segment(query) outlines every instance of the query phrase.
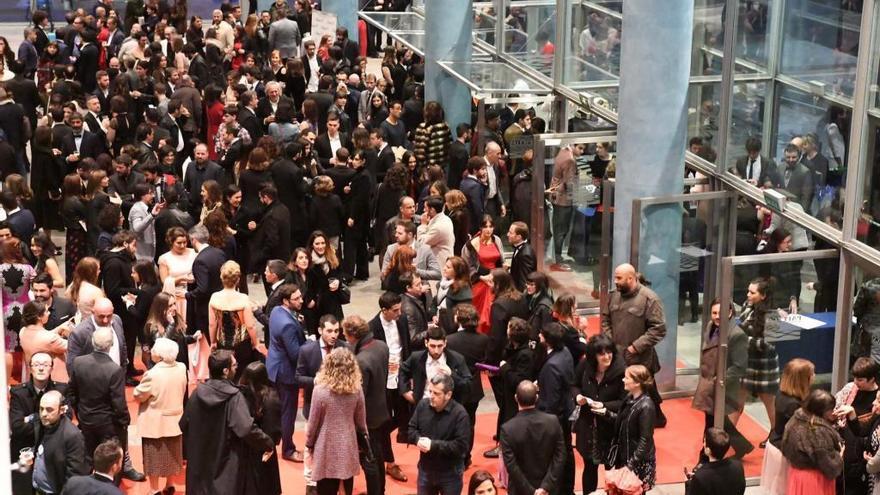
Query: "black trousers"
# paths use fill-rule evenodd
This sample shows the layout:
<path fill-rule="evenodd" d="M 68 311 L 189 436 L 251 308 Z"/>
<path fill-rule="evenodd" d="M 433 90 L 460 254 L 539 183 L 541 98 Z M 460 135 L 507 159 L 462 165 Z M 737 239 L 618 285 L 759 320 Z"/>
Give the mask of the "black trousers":
<path fill-rule="evenodd" d="M 574 491 L 575 467 L 575 463 L 571 438 L 571 422 L 566 418 L 558 418 L 563 431 L 563 437 L 566 451 L 565 460 L 556 493 L 560 495 L 573 495 Z"/>
<path fill-rule="evenodd" d="M 411 413 L 410 404 L 402 397 L 397 389 L 386 389 L 386 402 L 391 419 L 387 421 L 382 429 L 383 433 L 381 437 L 382 445 L 381 455 L 384 462 L 391 463 L 395 462 L 391 436 L 395 429 L 397 430 L 397 443 L 406 443 L 408 434 L 408 425 Z"/>
<path fill-rule="evenodd" d="M 126 459 L 128 458 L 127 427 L 109 423 L 91 427 L 87 427 L 80 425 L 80 429 L 83 435 L 85 451 L 85 459 L 88 466 L 92 468 L 93 462 L 93 455 L 96 448 L 99 444 L 106 440 L 114 437 L 118 438 Z M 127 469 L 130 465 L 130 461 L 124 464 L 123 470 Z"/>
<path fill-rule="evenodd" d="M 381 451 L 382 451 L 382 427 L 368 430 L 370 446 L 373 454 L 373 463 L 368 463 L 361 455 L 361 464 L 364 474 L 368 495 L 383 495 L 385 488 L 385 474 Z"/>
<path fill-rule="evenodd" d="M 354 278 L 365 280 L 369 277 L 369 262 L 367 246 L 367 237 L 358 230 L 350 228 L 346 228 L 343 243 L 343 258 L 342 263 L 343 271 L 349 279 Z"/>
<path fill-rule="evenodd" d="M 724 431 L 730 436 L 730 445 L 736 454 L 743 453 L 748 450 L 753 446 L 742 434 L 731 421 L 727 415 L 724 416 Z M 708 429 L 714 426 L 714 415 L 705 414 L 705 429 Z M 708 458 L 701 448 L 699 459 L 702 464 L 703 463 L 708 462 Z"/>
<path fill-rule="evenodd" d="M 504 404 L 504 383 L 503 378 L 499 375 L 490 375 L 489 380 L 499 412 L 496 421 L 496 441 L 500 436 L 500 428 L 504 420 L 505 415 L 503 410 Z"/>
<path fill-rule="evenodd" d="M 465 458 L 466 462 L 466 465 L 470 464 L 471 456 L 474 443 L 475 424 L 476 418 L 476 412 L 479 406 L 479 402 L 475 402 L 473 403 L 468 403 L 462 404 L 468 415 L 469 420 L 470 424 L 470 428 L 469 447 Z"/>
<path fill-rule="evenodd" d="M 122 320 L 128 363 L 126 371 L 130 376 L 135 369 L 134 364 L 134 358 L 138 339 L 143 343 L 143 339 L 141 336 L 142 329 L 138 329 L 135 317 L 126 311 L 120 315 Z"/>

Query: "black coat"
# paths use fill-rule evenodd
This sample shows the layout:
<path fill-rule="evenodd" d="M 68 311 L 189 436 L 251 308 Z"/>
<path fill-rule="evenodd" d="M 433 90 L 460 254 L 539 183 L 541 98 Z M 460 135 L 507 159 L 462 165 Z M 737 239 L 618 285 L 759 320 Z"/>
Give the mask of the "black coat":
<path fill-rule="evenodd" d="M 314 148 L 318 156 L 320 164 L 325 168 L 329 168 L 333 166 L 330 162 L 330 159 L 334 157 L 331 146 L 329 136 L 325 133 L 318 135 L 315 141 Z M 351 150 L 351 142 L 348 134 L 340 131 L 339 134 L 341 146 L 346 148 Z"/>
<path fill-rule="evenodd" d="M 521 296 L 518 300 L 507 297 L 501 297 L 492 302 L 490 309 L 490 319 L 489 342 L 487 352 L 487 361 L 495 365 L 501 361 L 504 350 L 507 346 L 507 327 L 512 317 L 518 317 L 527 320 L 529 316 L 528 304 L 525 297 Z"/>
<path fill-rule="evenodd" d="M 534 251 L 527 239 L 517 250 L 515 247 L 510 266 L 510 274 L 516 287 L 519 291 L 524 292 L 528 275 L 537 270 L 537 263 Z"/>
<path fill-rule="evenodd" d="M 251 248 L 254 272 L 259 273 L 268 260 L 275 259 L 288 260 L 292 251 L 290 238 L 291 216 L 286 206 L 279 201 L 275 200 L 267 208 L 258 224 L 251 242 Z"/>
<path fill-rule="evenodd" d="M 618 413 L 608 412 L 609 417 L 615 421 L 614 431 L 616 432 L 612 446 L 617 445 L 617 454 L 615 459 L 607 459 L 612 468 L 619 468 L 623 466 L 633 466 L 646 463 L 651 464 L 655 462 L 655 449 L 653 435 L 655 420 L 656 408 L 653 402 L 647 394 L 642 394 L 637 400 L 628 395 Z"/>
<path fill-rule="evenodd" d="M 354 219 L 354 224 L 350 231 L 361 238 L 367 236 L 369 232 L 371 211 L 370 206 L 372 191 L 372 182 L 370 176 L 364 169 L 359 169 L 352 178 L 349 184 L 351 189 L 345 202 L 348 208 L 348 218 Z"/>
<path fill-rule="evenodd" d="M 622 380 L 626 367 L 621 357 L 616 356 L 611 365 L 605 373 L 601 382 L 597 382 L 595 378 L 595 371 L 589 359 L 585 359 L 580 362 L 575 371 L 575 381 L 572 388 L 572 396 L 583 395 L 595 401 L 602 402 L 606 409 L 616 412 L 620 410 L 626 395 Z M 579 453 L 585 458 L 598 465 L 605 462 L 606 455 L 615 435 L 614 423 L 604 416 L 599 416 L 592 413 L 589 406 L 585 405 L 581 409 L 573 429 L 577 436 L 575 445 Z"/>
<path fill-rule="evenodd" d="M 35 426 L 35 445 L 43 449 L 48 481 L 59 490 L 62 490 L 68 480 L 74 476 L 87 474 L 89 469 L 85 462 L 85 448 L 83 436 L 79 429 L 74 425 L 68 417 L 62 416 L 57 426 L 46 429 L 37 419 Z"/>
<path fill-rule="evenodd" d="M 271 179 L 278 190 L 278 200 L 286 206 L 294 220 L 291 228 L 291 232 L 309 232 L 309 226 L 307 220 L 305 205 L 305 186 L 303 169 L 288 159 L 279 159 L 272 164 L 270 168 Z"/>
<path fill-rule="evenodd" d="M 406 315 L 401 315 L 396 321 L 399 343 L 401 347 L 401 362 L 407 359 L 411 355 L 410 342 L 410 335 L 408 323 Z M 387 344 L 387 339 L 384 328 L 380 320 L 380 316 L 378 313 L 374 318 L 369 321 L 368 326 L 374 338 L 383 341 Z"/>
<path fill-rule="evenodd" d="M 223 168 L 213 161 L 207 161 L 201 169 L 199 167 L 197 163 L 191 163 L 187 168 L 184 180 L 184 189 L 188 191 L 189 199 L 189 213 L 194 218 L 200 218 L 202 206 L 202 201 L 200 193 L 203 183 L 208 180 L 214 180 L 218 182 L 223 189 L 226 184 L 226 177 Z"/>
<path fill-rule="evenodd" d="M 225 253 L 221 250 L 212 246 L 205 246 L 197 255 L 194 261 L 192 270 L 194 281 L 186 295 L 188 306 L 188 320 L 189 334 L 201 329 L 203 334 L 208 335 L 208 325 L 209 303 L 211 295 L 223 288 L 220 278 L 220 268 L 227 260 Z"/>
<path fill-rule="evenodd" d="M 36 424 L 40 422 L 39 415 L 39 402 L 43 394 L 48 391 L 56 390 L 65 395 L 67 387 L 67 383 L 57 383 L 50 380 L 43 392 L 39 393 L 34 387 L 32 381 L 14 386 L 10 389 L 9 416 L 11 434 L 10 451 L 14 458 L 21 449 L 35 446 L 35 432 Z M 32 494 L 32 470 L 22 474 L 16 470 L 12 472 L 13 494 Z M 24 419 L 31 416 L 27 423 Z"/>
<path fill-rule="evenodd" d="M 115 314 L 122 316 L 126 314 L 126 306 L 122 296 L 134 289 L 135 285 L 134 281 L 131 275 L 132 268 L 136 260 L 125 248 L 119 251 L 104 251 L 100 256 L 101 273 L 105 293 L 113 304 Z"/>
<path fill-rule="evenodd" d="M 538 399 L 537 408 L 545 412 L 556 415 L 560 421 L 567 421 L 574 408 L 574 401 L 570 394 L 572 384 L 574 380 L 574 365 L 570 353 L 566 348 L 554 350 L 548 355 L 541 368 L 538 375 L 538 386 L 541 392 Z"/>
<path fill-rule="evenodd" d="M 461 399 L 461 404 L 476 404 L 484 397 L 484 393 L 482 383 L 480 379 L 480 371 L 475 364 L 485 362 L 489 339 L 486 335 L 475 332 L 461 330 L 447 336 L 447 345 L 448 349 L 457 352 L 463 356 L 472 378 L 470 385 L 464 392 Z"/>
<path fill-rule="evenodd" d="M 263 127 L 256 113 L 249 108 L 243 108 L 238 112 L 237 120 L 240 125 L 247 130 L 251 138 L 252 142 L 256 144 L 263 135 Z"/>
<path fill-rule="evenodd" d="M 309 224 L 312 229 L 321 231 L 331 238 L 341 236 L 347 221 L 346 212 L 341 199 L 337 194 L 331 194 L 327 196 L 313 196 L 309 217 Z"/>
<path fill-rule="evenodd" d="M 467 167 L 467 163 L 470 157 L 468 146 L 455 139 L 450 146 L 449 155 L 449 174 L 447 179 L 450 189 L 458 189 L 464 174 Z"/>
<path fill-rule="evenodd" d="M 69 479 L 61 495 L 123 495 L 123 493 L 114 483 L 112 479 L 96 474 L 84 475 L 75 476 Z"/>
<path fill-rule="evenodd" d="M 80 55 L 76 62 L 77 70 L 77 79 L 81 84 L 84 92 L 89 93 L 96 89 L 97 85 L 96 78 L 96 74 L 98 70 L 99 56 L 99 48 L 93 43 L 87 43 L 81 48 Z"/>
<path fill-rule="evenodd" d="M 235 495 L 248 492 L 245 488 L 249 466 L 248 458 L 254 453 L 274 450 L 275 442 L 257 426 L 250 412 L 245 397 L 235 385 L 228 381 L 211 379 L 197 387 L 187 402 L 180 424 L 187 453 L 186 485 L 187 493 L 198 495 Z"/>
<path fill-rule="evenodd" d="M 501 426 L 500 444 L 505 466 L 508 472 L 508 494 L 513 495 L 533 495 L 539 487 L 550 493 L 555 492 L 564 468 L 566 456 L 566 448 L 562 429 L 556 416 L 531 408 L 520 412 L 514 417 Z"/>
<path fill-rule="evenodd" d="M 114 362 L 108 354 L 97 351 L 76 357 L 70 370 L 70 381 L 67 394 L 70 403 L 76 414 L 80 427 L 95 427 L 110 424 L 117 428 L 127 427 L 130 423 L 130 416 L 127 406 L 125 392 L 125 370 Z"/>
<path fill-rule="evenodd" d="M 428 357 L 428 350 L 413 352 L 408 359 L 400 364 L 398 385 L 400 393 L 403 394 L 412 391 L 416 402 L 420 401 L 424 395 L 427 384 L 426 365 Z M 454 384 L 453 397 L 457 402 L 461 402 L 461 398 L 469 391 L 472 376 L 462 355 L 447 348 L 444 352 L 447 366 L 451 369 Z"/>
<path fill-rule="evenodd" d="M 362 387 L 365 401 L 366 417 L 366 422 L 369 429 L 376 429 L 385 424 L 390 418 L 387 406 L 386 395 L 389 354 L 387 345 L 383 342 L 368 335 L 359 341 L 355 346 L 354 353 L 362 375 Z"/>
<path fill-rule="evenodd" d="M 501 377 L 503 381 L 503 391 L 500 411 L 501 421 L 502 424 L 516 415 L 518 407 L 515 401 L 515 391 L 520 382 L 524 380 L 534 381 L 536 377 L 535 368 L 534 351 L 527 345 L 517 348 L 508 347 L 505 352 L 505 363 L 500 369 Z"/>
<path fill-rule="evenodd" d="M 322 266 L 314 265 L 309 268 L 309 277 L 313 279 L 316 303 L 315 308 L 315 313 L 318 317 L 328 314 L 334 315 L 339 322 L 344 318 L 342 305 L 348 303 L 340 293 L 342 289 L 342 276 L 341 265 L 334 268 L 330 268 L 328 272 L 324 273 Z M 329 286 L 329 281 L 332 277 L 340 281 L 340 289 L 336 291 L 330 291 Z"/>
<path fill-rule="evenodd" d="M 745 491 L 745 481 L 743 465 L 741 460 L 733 458 L 727 458 L 719 461 L 706 463 L 696 470 L 692 478 L 685 484 L 685 495 L 743 495 Z"/>

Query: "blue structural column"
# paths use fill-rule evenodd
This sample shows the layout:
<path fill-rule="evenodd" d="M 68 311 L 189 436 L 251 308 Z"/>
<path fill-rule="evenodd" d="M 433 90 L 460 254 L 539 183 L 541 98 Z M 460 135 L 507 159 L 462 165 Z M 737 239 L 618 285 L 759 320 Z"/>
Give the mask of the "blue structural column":
<path fill-rule="evenodd" d="M 462 122 L 471 123 L 471 95 L 469 87 L 450 75 L 446 74 L 437 62 L 442 61 L 470 61 L 472 56 L 472 43 L 473 9 L 472 0 L 435 0 L 425 2 L 425 60 L 425 101 L 439 101 L 445 110 L 447 123 L 453 128 Z"/>
<path fill-rule="evenodd" d="M 357 41 L 358 37 L 357 22 L 358 0 L 322 0 L 321 7 L 323 11 L 335 14 L 337 17 L 337 27 L 343 27 L 347 28 L 350 39 Z"/>
<path fill-rule="evenodd" d="M 632 200 L 637 198 L 680 194 L 683 189 L 687 99 L 693 27 L 693 2 L 682 1 L 628 0 L 623 4 L 623 31 L 621 53 L 618 145 L 616 174 L 613 257 L 615 265 L 630 261 Z M 651 225 L 651 232 L 663 232 L 663 235 L 640 235 L 639 268 L 663 301 L 667 319 L 667 335 L 657 348 L 662 368 L 656 379 L 661 389 L 671 389 L 675 383 L 676 351 L 682 212 L 680 205 L 648 208 L 642 225 Z"/>

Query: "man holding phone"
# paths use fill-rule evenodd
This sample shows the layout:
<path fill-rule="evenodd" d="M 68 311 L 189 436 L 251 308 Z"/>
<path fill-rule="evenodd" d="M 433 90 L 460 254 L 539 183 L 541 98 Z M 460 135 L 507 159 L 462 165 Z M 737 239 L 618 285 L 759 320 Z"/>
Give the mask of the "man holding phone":
<path fill-rule="evenodd" d="M 54 331 L 63 325 L 68 329 L 63 332 L 66 336 L 69 330 L 73 328 L 72 319 L 76 312 L 76 307 L 73 302 L 65 298 L 55 294 L 54 282 L 50 274 L 45 272 L 36 276 L 31 283 L 31 288 L 34 295 L 34 300 L 44 304 L 48 307 L 49 317 L 45 325 L 46 330 Z"/>

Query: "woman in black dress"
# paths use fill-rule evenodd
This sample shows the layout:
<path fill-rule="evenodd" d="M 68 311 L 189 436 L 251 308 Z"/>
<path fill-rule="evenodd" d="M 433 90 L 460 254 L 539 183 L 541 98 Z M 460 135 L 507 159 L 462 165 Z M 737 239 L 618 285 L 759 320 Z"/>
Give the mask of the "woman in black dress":
<path fill-rule="evenodd" d="M 229 185 L 224 192 L 224 211 L 228 222 L 228 226 L 234 238 L 235 245 L 243 247 L 236 250 L 236 256 L 235 260 L 243 267 L 248 267 L 250 262 L 249 249 L 247 249 L 254 231 L 248 229 L 248 223 L 256 218 L 253 212 L 242 207 L 242 191 L 235 185 Z M 239 290 L 247 294 L 248 292 L 246 280 L 242 280 Z"/>
<path fill-rule="evenodd" d="M 61 215 L 66 232 L 65 257 L 65 265 L 66 283 L 68 284 L 72 281 L 74 270 L 77 264 L 88 253 L 88 238 L 86 229 L 87 215 L 87 210 L 81 195 L 82 189 L 79 175 L 74 173 L 65 176 L 62 189 L 64 197 L 61 208 Z"/>
<path fill-rule="evenodd" d="M 314 230 L 318 230 L 325 234 L 329 243 L 337 250 L 339 249 L 339 240 L 346 220 L 346 216 L 342 201 L 334 191 L 335 187 L 333 180 L 327 176 L 322 175 L 315 178 L 314 183 L 314 193 L 310 210 L 310 224 Z"/>
<path fill-rule="evenodd" d="M 303 298 L 303 302 L 300 312 L 304 316 L 306 330 L 313 335 L 317 336 L 318 318 L 323 315 L 318 315 L 316 311 L 317 307 L 316 297 L 317 297 L 315 284 L 316 278 L 312 276 L 310 272 L 311 266 L 311 258 L 309 252 L 304 248 L 296 248 L 292 254 L 288 266 L 289 271 L 285 283 L 293 283 L 299 287 Z"/>
<path fill-rule="evenodd" d="M 47 231 L 60 228 L 61 224 L 58 208 L 58 202 L 61 197 L 61 186 L 65 167 L 60 156 L 53 151 L 52 134 L 51 128 L 47 126 L 38 126 L 35 131 L 32 149 L 31 172 L 31 185 L 34 195 L 35 207 L 33 211 L 37 224 Z"/>
<path fill-rule="evenodd" d="M 240 172 L 239 181 L 242 197 L 242 207 L 250 211 L 256 212 L 261 210 L 264 206 L 260 203 L 259 192 L 265 182 L 271 182 L 272 178 L 268 170 L 269 166 L 269 158 L 264 148 L 258 146 L 253 149 L 248 158 L 246 169 Z"/>
<path fill-rule="evenodd" d="M 200 330 L 190 336 L 184 332 L 183 316 L 177 312 L 177 305 L 174 296 L 164 292 L 158 292 L 150 303 L 148 314 L 143 328 L 144 338 L 142 345 L 142 353 L 148 353 L 158 338 L 168 338 L 178 343 L 178 354 L 177 361 L 183 363 L 189 371 L 190 366 L 187 346 L 202 338 Z"/>
<path fill-rule="evenodd" d="M 271 438 L 277 447 L 281 439 L 281 403 L 276 392 L 269 380 L 266 366 L 261 362 L 257 361 L 247 365 L 242 374 L 239 381 L 239 386 L 247 402 L 256 425 Z M 269 458 L 263 461 L 264 451 L 248 451 L 249 457 L 244 463 L 248 466 L 245 493 L 251 493 L 265 495 L 278 495 L 282 493 L 277 454 L 273 453 Z"/>
<path fill-rule="evenodd" d="M 335 250 L 324 233 L 320 231 L 314 231 L 309 238 L 308 244 L 312 265 L 308 274 L 314 279 L 317 315 L 333 314 L 340 322 L 344 317 L 342 305 L 350 303 L 350 294 L 347 287 L 343 286 L 340 263 Z"/>
<path fill-rule="evenodd" d="M 110 182 L 106 172 L 102 170 L 91 170 L 86 188 L 85 197 L 88 201 L 87 205 L 88 209 L 87 214 L 87 229 L 89 244 L 89 249 L 93 252 L 97 252 L 98 237 L 101 230 L 98 224 L 99 215 L 105 207 L 111 204 L 111 198 L 107 191 L 109 187 Z"/>

